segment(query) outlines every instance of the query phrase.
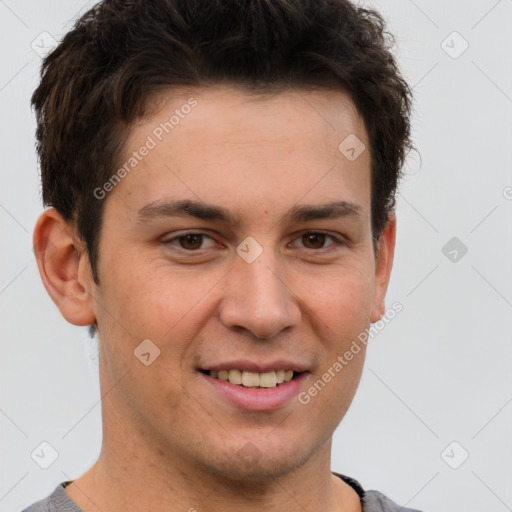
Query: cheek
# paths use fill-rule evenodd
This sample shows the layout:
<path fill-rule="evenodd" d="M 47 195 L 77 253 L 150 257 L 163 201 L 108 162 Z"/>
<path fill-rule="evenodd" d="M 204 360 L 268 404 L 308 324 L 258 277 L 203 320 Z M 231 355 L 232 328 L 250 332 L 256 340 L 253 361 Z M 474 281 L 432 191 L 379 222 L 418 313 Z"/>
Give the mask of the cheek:
<path fill-rule="evenodd" d="M 326 332 L 328 338 L 338 345 L 357 335 L 369 325 L 373 305 L 374 287 L 373 273 L 369 270 L 370 266 L 365 268 L 338 268 L 319 279 L 303 280 L 301 286 L 305 303 L 305 311 L 310 310 L 323 327 L 322 331 Z"/>
<path fill-rule="evenodd" d="M 144 339 L 149 339 L 161 349 L 160 364 L 175 367 L 191 357 L 197 335 L 215 312 L 214 297 L 218 295 L 225 272 L 198 273 L 187 270 L 180 272 L 172 271 L 160 264 L 151 267 L 140 265 L 142 272 L 132 272 L 128 275 L 119 273 L 110 280 L 117 285 L 109 291 L 107 300 L 124 328 L 119 334 L 126 338 L 125 334 L 128 330 L 133 341 L 130 345 L 131 352 Z"/>
<path fill-rule="evenodd" d="M 115 312 L 121 323 L 131 330 L 135 336 L 149 337 L 149 334 L 157 335 L 159 331 L 154 329 L 160 325 L 164 330 L 172 327 L 174 318 L 184 314 L 187 305 L 186 290 L 180 287 L 180 276 L 171 275 L 159 266 L 149 265 L 147 261 L 135 258 L 129 260 L 125 257 L 120 265 L 115 266 L 103 283 L 102 294 L 106 306 Z"/>

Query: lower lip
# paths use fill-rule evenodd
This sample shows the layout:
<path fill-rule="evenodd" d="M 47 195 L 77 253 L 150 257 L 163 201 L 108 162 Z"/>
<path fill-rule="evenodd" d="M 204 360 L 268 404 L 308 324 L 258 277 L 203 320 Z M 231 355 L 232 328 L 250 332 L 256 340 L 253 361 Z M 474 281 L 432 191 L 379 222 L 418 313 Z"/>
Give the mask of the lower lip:
<path fill-rule="evenodd" d="M 298 395 L 307 376 L 307 372 L 303 372 L 288 382 L 284 383 L 272 388 L 251 388 L 233 384 L 229 382 L 214 378 L 201 372 L 198 372 L 205 380 L 216 392 L 233 405 L 241 409 L 256 411 L 263 411 L 274 410 L 282 407 Z"/>

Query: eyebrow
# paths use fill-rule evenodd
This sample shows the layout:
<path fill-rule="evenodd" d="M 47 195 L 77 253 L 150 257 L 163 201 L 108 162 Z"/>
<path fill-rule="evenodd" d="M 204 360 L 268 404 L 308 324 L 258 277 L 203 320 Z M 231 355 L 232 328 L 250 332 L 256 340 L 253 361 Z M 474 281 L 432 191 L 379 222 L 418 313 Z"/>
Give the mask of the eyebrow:
<path fill-rule="evenodd" d="M 345 201 L 339 201 L 318 205 L 306 205 L 293 207 L 284 217 L 292 221 L 305 221 L 323 219 L 349 217 L 363 217 L 363 208 L 357 204 Z"/>
<path fill-rule="evenodd" d="M 204 220 L 217 220 L 232 224 L 236 224 L 240 221 L 226 208 L 214 205 L 210 205 L 201 201 L 188 200 L 166 201 L 155 201 L 139 209 L 137 213 L 136 220 L 140 222 L 146 222 L 155 218 L 162 217 L 180 217 L 189 216 L 198 218 Z"/>
<path fill-rule="evenodd" d="M 189 216 L 204 220 L 210 220 L 221 221 L 229 224 L 236 225 L 240 223 L 240 218 L 236 216 L 229 210 L 220 206 L 208 204 L 201 201 L 185 199 L 173 201 L 155 201 L 139 209 L 136 216 L 137 222 L 144 223 L 159 217 L 184 217 Z M 282 220 L 301 222 L 312 220 L 348 217 L 363 217 L 363 208 L 355 203 L 344 201 L 336 201 L 318 205 L 302 205 L 292 207 L 284 216 Z"/>

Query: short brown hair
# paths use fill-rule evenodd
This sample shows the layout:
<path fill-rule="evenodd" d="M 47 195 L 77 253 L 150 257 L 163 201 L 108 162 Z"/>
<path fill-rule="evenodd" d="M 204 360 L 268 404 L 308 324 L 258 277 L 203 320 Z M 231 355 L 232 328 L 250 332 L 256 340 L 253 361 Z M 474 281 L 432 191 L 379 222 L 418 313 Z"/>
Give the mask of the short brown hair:
<path fill-rule="evenodd" d="M 131 126 L 146 114 L 148 98 L 157 90 L 185 86 L 205 87 L 215 84 L 232 84 L 261 93 L 300 87 L 338 88 L 348 93 L 362 116 L 369 136 L 372 163 L 371 216 L 374 241 L 378 239 L 394 206 L 397 185 L 407 151 L 411 148 L 410 127 L 411 91 L 399 72 L 391 50 L 392 39 L 385 29 L 383 19 L 377 12 L 359 7 L 345 0 L 104 0 L 85 13 L 52 53 L 43 60 L 41 82 L 31 98 L 37 117 L 37 148 L 41 169 L 44 205 L 55 207 L 67 221 L 72 221 L 85 244 L 95 282 L 99 283 L 97 272 L 98 247 L 104 202 L 92 193 L 111 177 L 119 161 Z"/>

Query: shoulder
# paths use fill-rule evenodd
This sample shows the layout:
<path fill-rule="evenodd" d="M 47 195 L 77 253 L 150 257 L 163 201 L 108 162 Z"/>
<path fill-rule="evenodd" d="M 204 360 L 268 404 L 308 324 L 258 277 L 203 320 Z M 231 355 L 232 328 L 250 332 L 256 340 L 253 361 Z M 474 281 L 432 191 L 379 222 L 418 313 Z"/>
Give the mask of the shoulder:
<path fill-rule="evenodd" d="M 390 499 L 378 491 L 370 490 L 371 491 L 366 491 L 363 500 L 363 512 L 421 512 L 416 509 L 405 508 L 398 505 Z"/>
<path fill-rule="evenodd" d="M 354 489 L 361 499 L 362 509 L 363 512 L 422 512 L 415 509 L 406 508 L 398 505 L 383 494 L 374 490 L 365 491 L 359 482 L 355 479 L 333 471 L 333 474 L 339 477 Z"/>
<path fill-rule="evenodd" d="M 54 491 L 47 497 L 31 505 L 21 512 L 83 512 L 71 499 L 67 494 L 64 488 L 67 483 L 67 481 L 58 485 Z"/>

